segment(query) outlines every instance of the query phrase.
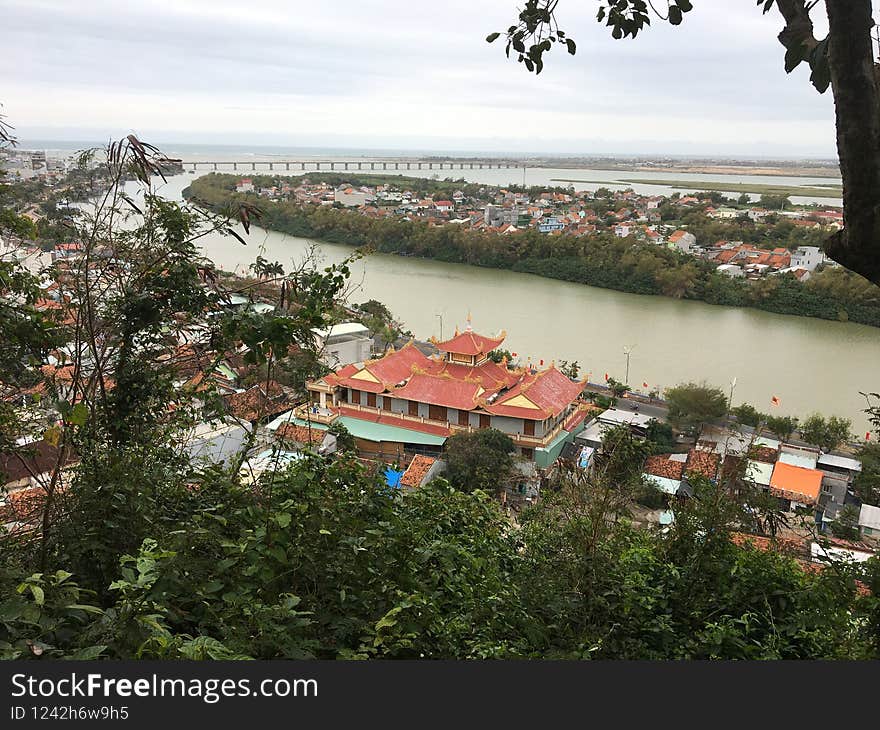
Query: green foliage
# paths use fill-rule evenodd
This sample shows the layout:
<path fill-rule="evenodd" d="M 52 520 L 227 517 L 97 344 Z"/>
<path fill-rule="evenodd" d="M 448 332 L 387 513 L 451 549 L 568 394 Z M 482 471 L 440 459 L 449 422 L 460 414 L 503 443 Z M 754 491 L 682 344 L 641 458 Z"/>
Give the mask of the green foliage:
<path fill-rule="evenodd" d="M 718 419 L 725 415 L 728 405 L 726 396 L 721 389 L 704 384 L 685 383 L 666 390 L 665 395 L 669 408 L 669 421 L 675 426 L 683 430 L 691 430 L 703 423 Z"/>
<path fill-rule="evenodd" d="M 780 439 L 785 440 L 789 439 L 797 428 L 798 424 L 798 418 L 787 416 L 768 416 L 765 421 L 766 426 L 769 431 Z"/>
<path fill-rule="evenodd" d="M 90 603 L 93 594 L 78 585 L 67 571 L 59 570 L 50 574 L 36 573 L 27 577 L 13 590 L 6 591 L 0 606 L 0 660 L 45 658 L 94 659 L 104 655 L 107 646 L 88 642 L 98 639 L 97 623 L 104 613 L 101 608 Z"/>
<path fill-rule="evenodd" d="M 482 429 L 472 432 L 457 432 L 446 441 L 445 454 L 447 465 L 446 476 L 453 487 L 466 492 L 481 490 L 489 494 L 500 492 L 513 477 L 513 462 L 512 455 L 515 451 L 515 446 L 509 436 L 495 429 Z"/>
<path fill-rule="evenodd" d="M 859 450 L 856 456 L 862 465 L 862 471 L 857 474 L 853 483 L 853 487 L 856 494 L 863 502 L 872 505 L 880 505 L 880 444 L 876 443 L 865 443 Z"/>
<path fill-rule="evenodd" d="M 744 403 L 731 409 L 731 413 L 735 416 L 738 422 L 746 426 L 756 427 L 767 420 L 767 415 L 758 411 L 755 407 L 746 403 Z"/>
<path fill-rule="evenodd" d="M 859 519 L 859 509 L 853 505 L 845 505 L 838 513 L 836 519 L 830 524 L 830 530 L 835 537 L 848 540 L 857 540 L 860 536 L 858 521 Z"/>
<path fill-rule="evenodd" d="M 851 438 L 851 420 L 833 416 L 826 418 L 818 413 L 814 413 L 801 422 L 799 428 L 802 438 L 809 443 L 820 447 L 826 451 L 831 451 Z"/>
<path fill-rule="evenodd" d="M 677 444 L 672 427 L 668 423 L 652 419 L 648 425 L 646 436 L 646 440 L 650 445 L 652 453 L 657 454 L 669 453 L 674 450 Z"/>

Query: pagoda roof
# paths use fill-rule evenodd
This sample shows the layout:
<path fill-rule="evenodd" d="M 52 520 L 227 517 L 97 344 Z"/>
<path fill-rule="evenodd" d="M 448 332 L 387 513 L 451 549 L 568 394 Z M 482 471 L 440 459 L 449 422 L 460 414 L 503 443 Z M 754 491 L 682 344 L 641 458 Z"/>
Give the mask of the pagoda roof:
<path fill-rule="evenodd" d="M 442 351 L 457 354 L 473 356 L 487 353 L 498 347 L 506 337 L 506 333 L 502 331 L 497 338 L 485 337 L 470 330 L 466 330 L 445 341 L 433 343 Z"/>
<path fill-rule="evenodd" d="M 445 360 L 434 360 L 426 372 L 431 375 L 447 375 L 457 380 L 463 380 L 477 382 L 489 393 L 513 386 L 521 378 L 522 372 L 508 369 L 505 365 L 488 360 L 476 366 L 449 362 Z"/>
<path fill-rule="evenodd" d="M 552 366 L 545 370 L 528 374 L 516 385 L 495 402 L 484 406 L 485 410 L 493 415 L 506 416 L 531 420 L 543 420 L 557 415 L 578 398 L 584 387 L 584 382 L 572 380 Z"/>
<path fill-rule="evenodd" d="M 364 362 L 362 366 L 348 365 L 322 379 L 330 385 L 340 385 L 370 392 L 380 393 L 410 378 L 415 369 L 426 370 L 433 362 L 426 356 L 410 341 L 400 349 L 389 353 L 380 358 Z"/>
<path fill-rule="evenodd" d="M 420 374 L 414 374 L 405 385 L 395 391 L 394 396 L 425 403 L 463 410 L 474 410 L 478 405 L 478 399 L 484 389 L 478 382 L 455 379 L 449 375 L 439 376 Z"/>

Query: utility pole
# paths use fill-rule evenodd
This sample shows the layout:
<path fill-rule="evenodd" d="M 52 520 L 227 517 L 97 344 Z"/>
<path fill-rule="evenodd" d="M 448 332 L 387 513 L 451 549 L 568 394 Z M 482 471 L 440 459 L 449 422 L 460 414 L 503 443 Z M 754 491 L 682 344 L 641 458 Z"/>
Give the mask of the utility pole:
<path fill-rule="evenodd" d="M 440 323 L 440 340 L 442 343 L 443 339 L 443 321 L 442 314 L 440 314 L 434 315 L 439 319 Z"/>
<path fill-rule="evenodd" d="M 630 356 L 632 351 L 635 347 L 635 345 L 623 347 L 623 351 L 626 357 L 626 367 L 624 383 L 627 386 L 629 382 L 629 378 Z"/>

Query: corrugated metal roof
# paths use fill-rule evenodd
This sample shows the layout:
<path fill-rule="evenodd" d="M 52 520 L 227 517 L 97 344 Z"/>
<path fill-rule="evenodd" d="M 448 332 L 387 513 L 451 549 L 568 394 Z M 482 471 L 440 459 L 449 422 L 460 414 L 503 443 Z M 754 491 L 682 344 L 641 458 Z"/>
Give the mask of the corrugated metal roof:
<path fill-rule="evenodd" d="M 862 465 L 858 460 L 847 457 L 822 453 L 818 460 L 818 464 L 821 465 L 836 467 L 852 471 L 862 471 Z"/>
<path fill-rule="evenodd" d="M 861 507 L 859 518 L 859 526 L 869 528 L 873 530 L 880 530 L 880 507 L 864 504 Z"/>

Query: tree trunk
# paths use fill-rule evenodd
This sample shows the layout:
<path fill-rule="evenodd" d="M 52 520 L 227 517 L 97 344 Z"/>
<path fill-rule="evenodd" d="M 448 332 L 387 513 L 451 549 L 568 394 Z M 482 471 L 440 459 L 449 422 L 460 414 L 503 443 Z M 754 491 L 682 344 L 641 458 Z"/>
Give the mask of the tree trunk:
<path fill-rule="evenodd" d="M 826 243 L 826 252 L 832 259 L 867 278 L 876 284 L 880 284 L 880 95 L 870 33 L 873 24 L 871 0 L 825 0 L 829 24 L 829 61 L 831 84 L 835 102 L 838 153 L 842 177 L 845 228 L 832 236 Z"/>

